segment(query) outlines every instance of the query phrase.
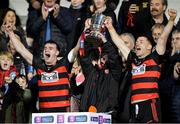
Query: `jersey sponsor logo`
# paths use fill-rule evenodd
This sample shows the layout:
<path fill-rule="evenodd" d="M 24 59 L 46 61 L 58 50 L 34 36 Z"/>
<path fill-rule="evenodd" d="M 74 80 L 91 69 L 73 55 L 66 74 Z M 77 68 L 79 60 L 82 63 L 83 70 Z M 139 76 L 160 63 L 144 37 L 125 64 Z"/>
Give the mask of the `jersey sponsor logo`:
<path fill-rule="evenodd" d="M 137 75 L 144 74 L 146 70 L 146 64 L 143 64 L 139 66 L 134 66 L 132 69 L 131 73 L 133 74 L 131 75 Z"/>
<path fill-rule="evenodd" d="M 45 72 L 41 73 L 41 81 L 44 83 L 48 83 L 55 82 L 59 80 L 58 72 L 56 71 L 54 71 L 49 73 Z"/>

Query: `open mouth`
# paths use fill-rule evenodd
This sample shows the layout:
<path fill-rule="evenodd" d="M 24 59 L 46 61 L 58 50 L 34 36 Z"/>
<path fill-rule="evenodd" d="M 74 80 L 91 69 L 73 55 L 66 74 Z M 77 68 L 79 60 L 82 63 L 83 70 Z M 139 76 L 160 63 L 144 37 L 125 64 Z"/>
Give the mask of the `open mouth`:
<path fill-rule="evenodd" d="M 5 67 L 8 65 L 5 63 L 4 66 Z"/>
<path fill-rule="evenodd" d="M 8 64 L 4 63 L 3 66 L 3 68 L 7 68 L 8 66 Z"/>
<path fill-rule="evenodd" d="M 136 52 L 137 51 L 141 50 L 141 48 L 136 48 Z"/>
<path fill-rule="evenodd" d="M 45 54 L 46 58 L 49 58 L 50 56 L 51 55 L 47 53 Z"/>
<path fill-rule="evenodd" d="M 13 21 L 8 21 L 8 23 L 13 24 L 15 22 Z"/>

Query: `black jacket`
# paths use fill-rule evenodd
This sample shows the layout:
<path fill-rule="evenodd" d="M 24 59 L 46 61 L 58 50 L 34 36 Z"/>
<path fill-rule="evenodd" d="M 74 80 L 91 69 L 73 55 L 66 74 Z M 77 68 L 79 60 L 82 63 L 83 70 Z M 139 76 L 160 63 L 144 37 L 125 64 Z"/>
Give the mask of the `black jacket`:
<path fill-rule="evenodd" d="M 120 8 L 118 16 L 118 33 L 124 33 L 128 32 L 133 34 L 136 38 L 139 34 L 146 33 L 147 31 L 147 29 L 149 29 L 148 23 L 147 23 L 149 18 L 151 17 L 150 10 L 150 3 L 149 5 L 150 0 L 125 0 L 127 1 L 123 1 Z M 135 25 L 133 26 L 127 25 L 128 19 L 129 18 L 128 16 L 129 8 L 131 4 L 137 4 L 135 5 L 139 6 L 139 12 L 137 12 L 134 14 L 131 15 L 133 16 L 132 23 Z"/>
<path fill-rule="evenodd" d="M 86 18 L 87 7 L 84 3 L 81 8 L 77 9 L 73 9 L 73 8 L 74 7 L 70 6 L 69 10 L 72 16 L 73 21 L 72 23 L 72 27 L 73 25 L 72 31 L 68 36 L 68 51 L 69 51 L 76 45 L 79 38 L 84 28 L 85 21 L 87 17 Z"/>
<path fill-rule="evenodd" d="M 118 101 L 118 88 L 119 84 L 118 83 L 121 75 L 121 71 L 120 60 L 116 50 L 111 44 L 112 43 L 108 42 L 103 45 L 102 50 L 103 51 L 102 55 L 107 55 L 108 60 L 106 61 L 105 68 L 101 69 L 98 69 L 97 66 L 93 66 L 92 63 L 96 55 L 96 50 L 88 49 L 86 49 L 85 56 L 81 58 L 80 59 L 80 60 L 85 78 L 85 83 L 84 81 L 85 87 L 84 92 L 83 92 L 80 105 L 80 111 L 88 111 L 89 107 L 92 105 L 96 107 L 98 113 L 99 112 L 103 112 L 116 111 L 115 108 L 117 107 Z"/>
<path fill-rule="evenodd" d="M 72 29 L 72 17 L 68 10 L 64 7 L 60 7 L 60 12 L 57 18 L 55 18 L 51 15 L 51 20 L 52 28 L 51 26 L 52 32 L 52 40 L 62 45 L 61 47 L 64 49 L 68 48 L 67 47 L 67 37 L 68 33 L 70 33 Z M 36 19 L 36 20 L 32 25 L 32 26 L 31 30 L 34 36 L 36 36 L 34 43 L 34 47 L 35 47 L 34 51 L 37 51 L 42 50 L 42 47 L 45 41 L 44 42 L 45 26 L 46 22 L 47 21 L 43 20 L 42 15 L 41 16 Z M 49 13 L 51 14 L 53 13 Z"/>

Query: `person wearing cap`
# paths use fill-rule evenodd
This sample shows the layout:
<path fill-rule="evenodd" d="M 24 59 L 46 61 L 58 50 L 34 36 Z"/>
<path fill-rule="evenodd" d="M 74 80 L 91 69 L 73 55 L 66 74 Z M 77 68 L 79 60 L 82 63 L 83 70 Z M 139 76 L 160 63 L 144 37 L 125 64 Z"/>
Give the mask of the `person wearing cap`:
<path fill-rule="evenodd" d="M 6 28 L 6 32 L 7 31 L 12 43 L 17 51 L 18 52 L 19 52 L 26 61 L 35 68 L 37 72 L 38 81 L 38 85 L 39 93 L 38 91 L 39 97 L 39 111 L 42 112 L 65 112 L 69 111 L 70 102 L 69 99 L 69 77 L 68 75 L 66 66 L 67 62 L 66 58 L 61 57 L 61 53 L 62 47 L 61 49 L 57 42 L 50 40 L 45 43 L 43 50 L 43 61 L 39 56 L 31 54 L 24 46 L 17 37 L 12 30 L 12 26 L 10 26 Z"/>
<path fill-rule="evenodd" d="M 130 67 L 129 66 L 132 75 L 131 82 L 131 117 L 130 122 L 146 123 L 161 122 L 161 118 L 160 101 L 158 90 L 158 81 L 160 77 L 161 71 L 161 67 L 159 66 L 161 62 L 161 58 L 165 52 L 166 48 L 167 39 L 173 27 L 174 21 L 176 17 L 177 13 L 175 9 L 170 9 L 168 13 L 169 13 L 170 18 L 163 32 L 159 38 L 154 51 L 152 52 L 153 45 L 150 38 L 148 36 L 144 35 L 138 37 L 135 44 L 135 50 L 134 52 L 129 49 L 123 42 L 118 42 L 123 40 L 120 38 L 112 25 L 112 19 L 107 17 L 105 21 L 105 25 L 110 33 L 112 39 L 115 44 L 122 53 L 125 58 L 129 63 Z"/>

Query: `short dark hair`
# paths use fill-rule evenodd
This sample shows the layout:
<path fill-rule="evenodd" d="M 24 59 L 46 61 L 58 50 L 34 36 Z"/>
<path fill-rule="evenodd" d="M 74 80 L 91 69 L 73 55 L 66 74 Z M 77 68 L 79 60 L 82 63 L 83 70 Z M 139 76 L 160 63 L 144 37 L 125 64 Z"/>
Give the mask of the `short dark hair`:
<path fill-rule="evenodd" d="M 63 46 L 62 43 L 59 43 L 53 40 L 49 40 L 45 42 L 44 45 L 44 46 L 49 43 L 50 44 L 55 44 L 58 51 L 59 51 L 59 55 L 57 56 L 64 56 L 63 50 Z"/>
<path fill-rule="evenodd" d="M 147 38 L 147 39 L 149 42 L 149 44 L 150 42 L 152 46 L 155 46 L 156 44 L 154 41 L 153 37 L 149 34 L 147 34 L 145 33 L 140 35 L 136 38 L 143 37 Z"/>
<path fill-rule="evenodd" d="M 60 51 L 60 47 L 57 42 L 56 42 L 52 40 L 49 40 L 45 42 L 44 45 L 44 46 L 49 43 L 50 44 L 55 44 L 58 51 Z"/>

